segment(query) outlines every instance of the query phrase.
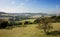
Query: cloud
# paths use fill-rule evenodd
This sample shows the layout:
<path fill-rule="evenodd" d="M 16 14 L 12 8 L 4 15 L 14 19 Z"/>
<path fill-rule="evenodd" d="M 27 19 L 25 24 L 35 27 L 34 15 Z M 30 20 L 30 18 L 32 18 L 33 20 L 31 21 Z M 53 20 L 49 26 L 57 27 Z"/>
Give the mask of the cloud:
<path fill-rule="evenodd" d="M 0 0 L 0 11 L 1 11 L 9 13 L 20 13 L 24 12 L 22 13 L 26 12 L 24 13 L 28 12 L 32 12 L 30 13 L 35 12 L 33 13 L 40 12 L 53 13 L 54 13 L 58 12 L 56 11 L 60 9 L 58 4 L 57 6 L 56 4 L 56 10 L 55 8 L 53 9 L 54 8 L 49 9 L 48 10 L 46 6 L 46 8 L 42 7 L 40 7 L 36 2 L 35 4 L 36 0 L 33 1 L 35 2 L 31 2 L 34 0 Z M 60 12 L 59 10 L 58 13 L 59 12 Z M 49 5 L 49 7 L 50 7 L 50 6 Z"/>
<path fill-rule="evenodd" d="M 22 13 L 20 12 L 26 12 L 27 10 L 28 9 L 24 6 L 25 4 L 25 2 L 21 2 L 17 5 L 19 6 L 15 6 L 17 2 L 13 0 L 0 0 L 0 6 L 1 4 L 0 8 L 0 12 L 1 11 L 9 13 L 13 13 L 17 12 L 20 13 L 18 12 Z M 27 1 L 28 0 L 26 0 L 26 1 Z"/>
<path fill-rule="evenodd" d="M 18 13 L 27 12 L 28 9 L 26 7 L 22 6 L 12 7 L 7 6 L 3 8 L 0 8 L 0 12 L 1 11 L 9 13 Z"/>

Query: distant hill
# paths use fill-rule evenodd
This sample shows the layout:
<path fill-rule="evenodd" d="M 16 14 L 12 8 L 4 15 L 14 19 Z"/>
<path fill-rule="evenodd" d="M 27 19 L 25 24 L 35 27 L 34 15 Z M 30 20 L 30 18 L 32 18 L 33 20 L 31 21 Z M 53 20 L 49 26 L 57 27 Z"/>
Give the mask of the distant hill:
<path fill-rule="evenodd" d="M 51 16 L 55 16 L 55 14 L 51 14 L 43 13 L 10 13 L 0 12 L 0 14 L 5 14 L 2 16 L 9 16 L 7 15 L 12 16 L 22 16 L 20 17 L 26 16 L 30 17 L 31 16 L 36 16 L 45 15 L 43 16 L 47 15 Z"/>
<path fill-rule="evenodd" d="M 4 12 L 0 12 L 0 14 L 7 14 Z"/>
<path fill-rule="evenodd" d="M 40 15 L 49 15 L 45 13 L 8 13 L 11 15 L 23 16 L 29 16 Z"/>

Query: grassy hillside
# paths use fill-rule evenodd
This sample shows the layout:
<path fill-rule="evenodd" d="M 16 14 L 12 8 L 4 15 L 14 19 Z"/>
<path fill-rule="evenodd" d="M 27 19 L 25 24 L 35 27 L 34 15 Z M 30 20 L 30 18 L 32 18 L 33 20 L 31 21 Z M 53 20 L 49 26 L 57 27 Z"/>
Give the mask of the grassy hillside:
<path fill-rule="evenodd" d="M 53 29 L 51 30 L 55 30 L 58 31 L 56 30 L 60 31 L 60 22 L 56 23 L 52 23 Z"/>
<path fill-rule="evenodd" d="M 36 27 L 39 25 L 35 24 L 37 25 L 33 24 L 31 25 L 27 25 L 27 27 L 18 27 L 11 29 L 7 30 L 9 29 L 0 29 L 0 37 L 60 37 L 60 35 L 55 36 L 51 35 L 45 35 L 42 30 L 40 30 Z"/>

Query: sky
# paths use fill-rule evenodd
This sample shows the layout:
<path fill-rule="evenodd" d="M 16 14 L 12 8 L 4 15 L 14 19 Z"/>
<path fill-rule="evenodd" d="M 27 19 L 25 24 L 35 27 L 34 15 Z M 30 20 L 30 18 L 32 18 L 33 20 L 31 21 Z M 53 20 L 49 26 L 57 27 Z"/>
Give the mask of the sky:
<path fill-rule="evenodd" d="M 13 13 L 49 13 L 47 14 L 53 13 L 51 14 L 55 13 L 59 14 L 60 12 L 60 0 L 0 0 L 0 12 Z"/>

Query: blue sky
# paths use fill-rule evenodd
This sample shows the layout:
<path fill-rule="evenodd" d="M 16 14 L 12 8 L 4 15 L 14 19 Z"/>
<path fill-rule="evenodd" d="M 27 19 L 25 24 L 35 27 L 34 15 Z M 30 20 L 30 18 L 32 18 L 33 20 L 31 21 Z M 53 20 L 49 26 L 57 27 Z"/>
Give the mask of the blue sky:
<path fill-rule="evenodd" d="M 0 11 L 6 12 L 9 13 L 29 13 L 27 12 L 34 13 L 59 13 L 60 11 L 60 0 L 0 0 Z"/>

